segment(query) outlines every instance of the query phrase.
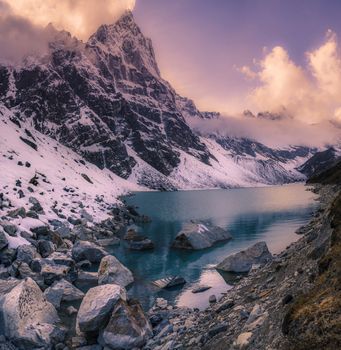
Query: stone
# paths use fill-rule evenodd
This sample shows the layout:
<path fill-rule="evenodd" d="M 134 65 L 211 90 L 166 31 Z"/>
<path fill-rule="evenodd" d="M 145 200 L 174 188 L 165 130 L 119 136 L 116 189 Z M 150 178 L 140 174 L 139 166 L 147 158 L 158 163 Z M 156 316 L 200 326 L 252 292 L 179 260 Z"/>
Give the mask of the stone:
<path fill-rule="evenodd" d="M 179 276 L 171 276 L 158 280 L 152 282 L 155 286 L 161 289 L 166 289 L 178 286 L 184 285 L 186 282 L 186 281 L 183 277 Z"/>
<path fill-rule="evenodd" d="M 33 260 L 34 259 L 39 257 L 39 255 L 37 252 L 36 248 L 32 245 L 24 244 L 26 245 L 22 245 L 17 248 L 17 261 L 22 262 L 26 262 L 29 266 Z"/>
<path fill-rule="evenodd" d="M 217 269 L 222 271 L 238 273 L 249 272 L 253 264 L 264 264 L 272 259 L 272 255 L 271 255 L 265 242 L 259 242 L 243 251 L 233 254 L 229 256 L 219 264 L 217 265 Z"/>
<path fill-rule="evenodd" d="M 224 332 L 226 332 L 228 328 L 226 323 L 221 323 L 223 324 L 216 325 L 212 327 L 208 330 L 208 335 L 210 338 L 213 337 L 218 334 Z"/>
<path fill-rule="evenodd" d="M 62 299 L 63 294 L 63 290 L 61 290 L 49 287 L 44 292 L 44 294 L 48 302 L 50 302 L 57 310 L 61 307 L 60 306 Z"/>
<path fill-rule="evenodd" d="M 237 348 L 242 349 L 249 345 L 250 340 L 252 337 L 253 333 L 251 332 L 244 332 L 239 335 L 234 343 L 234 344 Z"/>
<path fill-rule="evenodd" d="M 4 231 L 9 235 L 13 237 L 17 236 L 17 228 L 16 226 L 11 224 L 8 224 L 3 226 Z"/>
<path fill-rule="evenodd" d="M 141 306 L 138 302 L 133 300 L 128 302 L 120 300 L 115 306 L 108 324 L 104 330 L 100 334 L 100 343 L 114 349 L 126 349 L 141 348 L 153 334 L 151 324 L 144 314 Z"/>
<path fill-rule="evenodd" d="M 29 210 L 26 215 L 28 217 L 36 219 L 39 219 L 39 217 L 38 213 L 34 212 L 36 211 Z"/>
<path fill-rule="evenodd" d="M 85 332 L 91 332 L 99 330 L 101 328 L 105 327 L 116 304 L 121 300 L 125 301 L 127 299 L 126 292 L 123 288 L 118 285 L 112 284 L 103 285 L 92 288 L 87 292 L 81 303 L 77 317 L 77 321 L 80 331 Z"/>
<path fill-rule="evenodd" d="M 217 314 L 218 313 L 219 313 L 225 310 L 232 308 L 235 304 L 233 300 L 227 300 L 227 301 L 219 305 L 217 309 L 215 310 Z"/>
<path fill-rule="evenodd" d="M 30 278 L 20 281 L 0 281 L 0 332 L 10 339 L 20 349 L 25 349 L 48 348 L 52 346 L 59 334 L 56 324 L 59 320 L 57 313 L 52 304 L 47 301 L 37 284 Z"/>
<path fill-rule="evenodd" d="M 199 285 L 192 289 L 192 293 L 201 293 L 209 289 L 211 289 L 211 286 L 205 285 Z"/>
<path fill-rule="evenodd" d="M 93 222 L 94 220 L 92 216 L 93 215 L 91 215 L 84 209 L 83 208 L 80 212 L 80 214 L 82 218 L 83 219 L 84 219 L 89 222 Z"/>
<path fill-rule="evenodd" d="M 246 324 L 250 324 L 254 322 L 255 320 L 263 314 L 263 309 L 259 304 L 255 304 L 251 312 L 247 321 L 246 320 Z"/>
<path fill-rule="evenodd" d="M 106 284 L 110 283 L 117 284 L 123 287 L 125 287 L 132 283 L 133 283 L 134 279 L 131 271 L 122 264 L 120 262 L 117 258 L 111 255 L 106 255 L 101 261 L 98 271 L 98 284 Z"/>
<path fill-rule="evenodd" d="M 123 238 L 125 240 L 129 241 L 140 240 L 141 238 L 141 236 L 137 233 L 135 229 L 131 228 L 130 229 L 129 228 Z"/>
<path fill-rule="evenodd" d="M 0 251 L 0 262 L 6 267 L 11 265 L 14 260 L 16 256 L 16 250 L 11 248 L 7 248 Z M 1 241 L 1 230 L 0 232 L 0 243 Z"/>
<path fill-rule="evenodd" d="M 68 281 L 64 279 L 59 280 L 61 281 L 57 281 L 53 283 L 53 285 L 46 290 L 45 293 L 47 293 L 55 291 L 61 291 L 61 301 L 67 302 L 71 302 L 76 301 L 83 299 L 84 295 L 84 293 Z"/>
<path fill-rule="evenodd" d="M 39 214 L 44 214 L 44 212 L 43 208 L 40 203 L 36 198 L 32 197 L 29 198 L 29 203 L 33 204 L 32 205 L 30 208 L 30 210 L 35 212 Z"/>
<path fill-rule="evenodd" d="M 153 242 L 149 239 L 144 239 L 140 241 L 133 241 L 129 242 L 129 249 L 133 250 L 142 251 L 147 250 L 151 250 L 155 247 Z"/>
<path fill-rule="evenodd" d="M 26 216 L 26 211 L 24 207 L 19 207 L 21 208 L 18 208 L 8 212 L 8 214 L 7 214 L 9 217 L 16 218 L 20 216 L 20 217 L 25 218 Z"/>
<path fill-rule="evenodd" d="M 71 267 L 66 265 L 57 264 L 53 261 L 49 259 L 36 259 L 31 264 L 33 271 L 38 272 L 39 272 L 44 279 L 44 282 L 48 285 L 52 285 L 54 282 L 64 278 L 68 275 L 71 270 Z"/>
<path fill-rule="evenodd" d="M 73 260 L 70 252 L 65 252 L 67 253 L 61 252 L 56 251 L 52 253 L 48 258 L 49 261 L 53 261 L 55 264 L 60 265 L 64 265 L 69 266 L 71 267 L 75 265 L 75 264 L 74 260 Z"/>
<path fill-rule="evenodd" d="M 111 237 L 113 238 L 103 239 L 99 239 L 95 242 L 102 247 L 118 245 L 120 244 L 120 239 L 116 237 Z"/>
<path fill-rule="evenodd" d="M 107 252 L 101 247 L 93 243 L 86 241 L 77 241 L 74 245 L 72 249 L 72 255 L 74 260 L 78 262 L 82 260 L 88 260 L 92 263 L 99 263 L 103 257 L 107 255 Z"/>
<path fill-rule="evenodd" d="M 0 250 L 2 250 L 8 246 L 8 241 L 6 236 L 4 232 L 0 230 Z"/>
<path fill-rule="evenodd" d="M 45 258 L 47 257 L 55 251 L 55 247 L 53 243 L 51 241 L 43 240 L 39 240 L 38 243 L 38 251 L 43 258 Z"/>
<path fill-rule="evenodd" d="M 209 303 L 216 303 L 217 301 L 216 296 L 214 295 L 210 295 L 209 298 Z"/>
<path fill-rule="evenodd" d="M 80 284 L 89 284 L 94 285 L 98 283 L 98 273 L 96 272 L 80 271 L 78 272 L 77 283 Z"/>
<path fill-rule="evenodd" d="M 177 235 L 171 247 L 182 249 L 197 250 L 208 248 L 214 245 L 215 243 L 232 239 L 231 234 L 225 230 L 219 227 L 204 223 L 199 222 L 195 223 L 186 223 L 183 228 Z"/>
<path fill-rule="evenodd" d="M 166 309 L 168 305 L 168 304 L 167 300 L 166 300 L 162 298 L 157 298 L 155 302 L 156 307 L 157 307 L 161 309 Z"/>

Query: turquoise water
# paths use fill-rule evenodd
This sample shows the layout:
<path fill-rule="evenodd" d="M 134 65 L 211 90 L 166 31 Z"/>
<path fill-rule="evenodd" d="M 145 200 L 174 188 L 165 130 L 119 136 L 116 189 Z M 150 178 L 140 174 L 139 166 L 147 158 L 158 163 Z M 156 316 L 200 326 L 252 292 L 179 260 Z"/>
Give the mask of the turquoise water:
<path fill-rule="evenodd" d="M 183 191 L 177 192 L 140 192 L 125 198 L 127 204 L 137 206 L 139 212 L 152 217 L 152 223 L 140 225 L 136 228 L 152 240 L 156 246 L 154 251 L 134 252 L 129 250 L 123 245 L 113 249 L 112 253 L 135 274 L 135 282 L 129 290 L 130 295 L 139 299 L 146 310 L 152 305 L 155 297 L 163 297 L 176 305 L 203 308 L 208 307 L 208 295 L 215 294 L 218 298 L 231 287 L 231 275 L 222 275 L 214 269 L 214 265 L 218 263 L 231 253 L 241 250 L 258 241 L 266 241 L 272 253 L 278 253 L 291 243 L 300 237 L 294 233 L 296 229 L 308 221 L 314 209 L 316 196 L 302 184 L 295 184 L 283 186 L 224 190 Z M 172 241 L 184 223 L 193 219 L 207 221 L 224 228 L 230 231 L 233 237 L 231 241 L 219 244 L 211 248 L 199 251 L 183 251 L 170 248 Z M 170 275 L 179 275 L 185 278 L 188 283 L 183 287 L 168 291 L 157 290 L 150 282 Z M 211 285 L 213 287 L 204 293 L 194 294 L 190 290 L 199 283 Z"/>

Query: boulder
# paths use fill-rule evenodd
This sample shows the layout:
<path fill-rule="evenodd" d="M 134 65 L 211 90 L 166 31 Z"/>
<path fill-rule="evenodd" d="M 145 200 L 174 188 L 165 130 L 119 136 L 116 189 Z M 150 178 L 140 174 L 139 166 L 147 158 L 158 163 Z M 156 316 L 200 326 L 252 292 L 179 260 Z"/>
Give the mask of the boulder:
<path fill-rule="evenodd" d="M 42 264 L 42 267 L 40 273 L 44 279 L 44 281 L 46 285 L 50 285 L 54 283 L 54 282 L 62 279 L 66 277 L 70 271 L 70 267 L 66 265 L 61 265 L 53 263 L 47 261 Z"/>
<path fill-rule="evenodd" d="M 0 250 L 1 250 L 7 247 L 8 245 L 8 241 L 6 236 L 4 232 L 0 230 Z"/>
<path fill-rule="evenodd" d="M 264 264 L 272 259 L 272 255 L 269 251 L 267 246 L 265 242 L 259 242 L 245 250 L 231 255 L 229 256 L 219 264 L 217 265 L 217 269 L 224 271 L 238 273 L 249 272 L 253 264 Z"/>
<path fill-rule="evenodd" d="M 105 327 L 116 304 L 121 300 L 126 301 L 126 291 L 118 285 L 112 284 L 107 285 L 103 285 L 92 288 L 87 292 L 81 303 L 77 317 L 77 321 L 80 331 L 85 332 L 93 332 Z"/>
<path fill-rule="evenodd" d="M 153 280 L 153 285 L 161 289 L 166 289 L 178 286 L 183 285 L 187 282 L 186 281 L 183 277 L 179 276 L 170 276 L 168 277 L 154 281 Z"/>
<path fill-rule="evenodd" d="M 99 339 L 100 343 L 103 345 L 113 349 L 130 349 L 143 347 L 147 341 L 153 334 L 151 325 L 149 321 L 145 316 L 139 303 L 135 301 L 127 302 L 121 299 L 115 306 L 108 324 L 101 333 Z"/>
<path fill-rule="evenodd" d="M 38 243 L 38 250 L 41 256 L 44 258 L 48 257 L 51 254 L 55 251 L 55 247 L 53 243 L 51 241 L 43 240 L 39 240 Z"/>
<path fill-rule="evenodd" d="M 212 288 L 211 286 L 205 285 L 198 285 L 198 286 L 192 289 L 192 293 L 201 293 L 206 291 Z"/>
<path fill-rule="evenodd" d="M 29 198 L 29 203 L 33 204 L 32 205 L 30 208 L 30 210 L 35 212 L 39 214 L 44 214 L 44 212 L 43 208 L 40 203 L 36 198 L 32 197 Z"/>
<path fill-rule="evenodd" d="M 22 262 L 24 262 L 30 265 L 30 264 L 34 259 L 39 257 L 39 253 L 38 255 L 36 248 L 34 246 L 26 244 L 22 245 L 17 248 L 17 261 Z"/>
<path fill-rule="evenodd" d="M 128 247 L 132 250 L 142 251 L 146 250 L 150 250 L 154 249 L 154 243 L 149 239 L 145 238 L 139 241 L 130 241 Z"/>
<path fill-rule="evenodd" d="M 134 228 L 129 228 L 123 238 L 124 240 L 129 241 L 136 241 L 141 240 L 141 236 L 138 234 Z"/>
<path fill-rule="evenodd" d="M 16 256 L 16 250 L 11 248 L 7 248 L 0 251 L 0 262 L 6 267 L 11 265 Z M 0 242 L 1 240 L 1 230 L 0 232 Z"/>
<path fill-rule="evenodd" d="M 77 241 L 74 245 L 72 249 L 72 255 L 75 261 L 88 260 L 92 263 L 99 263 L 103 257 L 107 255 L 107 252 L 101 247 L 91 242 L 87 241 Z"/>
<path fill-rule="evenodd" d="M 111 283 L 120 285 L 121 287 L 125 287 L 132 283 L 133 283 L 134 279 L 131 271 L 122 264 L 120 262 L 117 258 L 111 255 L 106 255 L 101 261 L 98 271 L 98 282 L 101 286 L 101 284 L 106 284 Z"/>
<path fill-rule="evenodd" d="M 10 236 L 15 237 L 17 236 L 17 227 L 15 225 L 11 224 L 7 224 L 3 226 L 4 231 Z"/>
<path fill-rule="evenodd" d="M 55 307 L 59 308 L 61 302 L 71 302 L 80 300 L 84 298 L 84 293 L 69 282 L 64 279 L 59 280 L 61 281 L 55 281 L 52 286 L 46 289 L 44 293 L 48 301 L 50 301 Z"/>
<path fill-rule="evenodd" d="M 177 235 L 174 241 L 172 247 L 182 249 L 196 250 L 208 248 L 218 242 L 225 241 L 232 239 L 231 234 L 225 230 L 219 227 L 204 223 L 196 222 L 198 223 L 189 223 L 185 224 L 183 228 Z"/>
<path fill-rule="evenodd" d="M 20 349 L 50 348 L 56 340 L 60 341 L 59 336 L 59 331 L 56 325 L 59 320 L 56 310 L 51 303 L 47 301 L 37 284 L 30 278 L 21 281 L 17 280 L 0 281 L 0 334 L 4 335 L 8 338 Z"/>

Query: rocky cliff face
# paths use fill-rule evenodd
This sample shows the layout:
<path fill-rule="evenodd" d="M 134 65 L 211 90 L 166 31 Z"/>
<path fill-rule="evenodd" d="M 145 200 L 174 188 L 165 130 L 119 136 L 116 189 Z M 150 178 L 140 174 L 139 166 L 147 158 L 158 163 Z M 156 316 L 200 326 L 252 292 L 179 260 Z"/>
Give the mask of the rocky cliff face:
<path fill-rule="evenodd" d="M 8 107 L 15 110 L 19 118 L 30 118 L 36 129 L 52 136 L 81 154 L 88 160 L 102 168 L 106 167 L 126 179 L 131 173 L 136 161 L 127 153 L 130 146 L 139 157 L 166 176 L 179 162 L 179 154 L 176 149 L 182 149 L 208 164 L 210 155 L 205 146 L 186 124 L 182 112 L 177 106 L 175 91 L 161 78 L 150 39 L 145 38 L 134 21 L 132 14 L 128 12 L 115 25 L 102 25 L 87 43 L 82 43 L 65 32 L 57 32 L 50 28 L 53 39 L 50 44 L 50 52 L 37 62 L 19 67 L 0 67 L 0 100 Z"/>
<path fill-rule="evenodd" d="M 14 114 L 13 119 L 29 121 L 35 129 L 57 140 L 100 168 L 106 168 L 123 178 L 154 188 L 165 189 L 212 186 L 217 187 L 243 186 L 258 183 L 281 183 L 297 180 L 301 175 L 297 172 L 288 172 L 278 161 L 289 162 L 294 153 L 269 155 L 268 149 L 261 163 L 257 157 L 260 146 L 250 151 L 250 140 L 229 140 L 207 139 L 198 135 L 187 123 L 188 118 L 217 119 L 219 114 L 198 111 L 193 101 L 178 95 L 168 82 L 162 79 L 155 57 L 151 40 L 145 37 L 135 22 L 131 12 L 127 12 L 114 24 L 101 26 L 85 44 L 64 31 L 58 32 L 51 25 L 46 29 L 51 37 L 48 52 L 41 58 L 29 58 L 20 66 L 0 66 L 0 102 Z M 195 164 L 195 171 L 204 172 L 210 180 L 193 181 L 190 170 L 182 174 L 183 166 L 190 163 Z M 217 160 L 216 147 L 223 153 L 223 163 Z M 238 173 L 243 181 L 232 180 L 230 173 Z M 308 157 L 308 150 L 298 150 Z M 226 162 L 225 149 L 230 153 Z M 270 172 L 271 178 L 265 175 Z"/>

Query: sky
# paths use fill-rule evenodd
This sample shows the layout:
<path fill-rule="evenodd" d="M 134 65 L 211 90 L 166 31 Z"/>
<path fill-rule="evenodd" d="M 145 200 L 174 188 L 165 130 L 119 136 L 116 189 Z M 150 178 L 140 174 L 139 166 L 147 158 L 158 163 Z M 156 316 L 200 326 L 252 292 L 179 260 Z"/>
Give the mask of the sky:
<path fill-rule="evenodd" d="M 268 111 L 285 115 L 291 121 L 284 125 L 276 124 L 275 131 L 271 132 L 271 127 L 259 122 L 257 134 L 270 133 L 280 136 L 282 130 L 287 134 L 299 136 L 306 126 L 316 125 L 323 130 L 323 140 L 334 140 L 335 126 L 341 126 L 341 55 L 339 45 L 341 34 L 341 0 L 167 0 L 0 0 L 0 59 L 4 57 L 13 62 L 30 50 L 38 53 L 47 43 L 46 31 L 41 30 L 51 21 L 57 29 L 65 29 L 84 41 L 103 23 L 109 24 L 115 22 L 126 8 L 132 10 L 138 24 L 146 35 L 152 39 L 162 77 L 169 81 L 181 95 L 191 98 L 201 110 L 218 111 L 226 118 L 239 117 L 247 108 L 253 112 Z M 251 121 L 242 127 L 233 121 L 227 123 L 224 128 L 244 133 Z M 312 134 L 305 132 L 306 139 L 316 138 L 316 127 Z"/>
<path fill-rule="evenodd" d="M 262 68 L 258 65 L 274 47 L 282 47 L 294 63 L 308 71 L 307 53 L 315 50 L 323 45 L 330 30 L 341 36 L 341 0 L 176 0 L 137 0 L 134 12 L 137 21 L 145 33 L 152 38 L 162 74 L 168 80 L 183 94 L 192 98 L 203 109 L 233 112 L 246 108 L 263 109 L 248 98 L 260 81 L 246 76 L 240 71 L 244 66 L 256 71 Z"/>

